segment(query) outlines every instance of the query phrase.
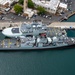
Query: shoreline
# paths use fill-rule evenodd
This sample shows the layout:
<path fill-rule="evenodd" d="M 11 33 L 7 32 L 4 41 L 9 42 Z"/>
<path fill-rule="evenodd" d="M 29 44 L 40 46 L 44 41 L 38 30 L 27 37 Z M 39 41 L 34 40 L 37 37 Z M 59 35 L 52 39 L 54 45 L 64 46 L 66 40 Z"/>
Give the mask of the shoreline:
<path fill-rule="evenodd" d="M 75 15 L 75 11 L 74 11 L 69 14 L 67 15 L 69 16 L 66 16 L 62 18 L 61 18 L 60 22 L 61 22 L 68 19 L 74 15 Z"/>

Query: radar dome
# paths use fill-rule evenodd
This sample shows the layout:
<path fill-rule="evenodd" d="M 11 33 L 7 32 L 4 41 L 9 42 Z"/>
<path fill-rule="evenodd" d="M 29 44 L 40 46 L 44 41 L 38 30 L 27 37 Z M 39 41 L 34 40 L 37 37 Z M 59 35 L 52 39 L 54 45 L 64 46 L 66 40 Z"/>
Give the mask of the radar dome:
<path fill-rule="evenodd" d="M 40 38 L 37 38 L 37 43 L 41 42 L 40 41 Z"/>
<path fill-rule="evenodd" d="M 53 38 L 53 42 L 57 42 L 58 40 L 58 38 L 54 36 Z"/>
<path fill-rule="evenodd" d="M 50 37 L 47 37 L 48 41 L 48 43 L 51 43 L 52 41 Z"/>

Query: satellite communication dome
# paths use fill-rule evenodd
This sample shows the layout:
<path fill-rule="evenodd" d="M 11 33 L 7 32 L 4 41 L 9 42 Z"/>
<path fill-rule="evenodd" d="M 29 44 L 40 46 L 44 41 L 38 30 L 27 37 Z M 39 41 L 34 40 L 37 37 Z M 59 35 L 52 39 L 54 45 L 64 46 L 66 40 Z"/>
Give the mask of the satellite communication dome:
<path fill-rule="evenodd" d="M 40 38 L 37 38 L 37 43 L 41 42 L 40 41 Z"/>
<path fill-rule="evenodd" d="M 48 43 L 51 43 L 52 41 L 50 37 L 47 37 L 48 41 Z"/>
<path fill-rule="evenodd" d="M 53 42 L 57 42 L 58 40 L 58 38 L 54 36 L 53 38 Z"/>

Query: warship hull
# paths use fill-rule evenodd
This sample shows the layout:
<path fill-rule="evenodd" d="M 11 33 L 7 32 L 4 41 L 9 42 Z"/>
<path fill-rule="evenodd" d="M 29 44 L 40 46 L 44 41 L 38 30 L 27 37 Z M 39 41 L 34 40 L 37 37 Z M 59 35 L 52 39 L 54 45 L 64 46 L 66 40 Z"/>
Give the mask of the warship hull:
<path fill-rule="evenodd" d="M 0 48 L 0 51 L 37 51 L 41 50 L 39 51 L 46 50 L 59 50 L 66 49 L 75 48 L 75 42 L 74 44 L 68 45 L 58 46 L 52 47 L 48 46 L 50 47 L 39 47 L 27 48 L 22 47 L 21 49 L 21 47 L 17 48 Z"/>

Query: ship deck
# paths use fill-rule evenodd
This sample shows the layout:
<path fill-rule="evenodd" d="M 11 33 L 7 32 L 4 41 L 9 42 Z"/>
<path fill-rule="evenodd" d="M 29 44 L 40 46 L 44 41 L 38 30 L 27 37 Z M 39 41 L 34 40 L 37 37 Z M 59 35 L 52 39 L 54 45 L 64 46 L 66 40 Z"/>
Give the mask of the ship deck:
<path fill-rule="evenodd" d="M 14 48 L 12 47 L 16 48 L 19 47 L 20 43 L 20 42 L 16 40 L 18 39 L 3 39 L 5 40 L 0 40 L 0 48 Z"/>
<path fill-rule="evenodd" d="M 60 33 L 62 33 L 62 32 L 61 28 L 55 27 L 57 28 L 51 27 L 49 27 L 48 30 L 48 36 L 52 37 L 55 36 L 56 36 Z M 65 33 L 66 33 L 66 32 L 65 31 Z"/>
<path fill-rule="evenodd" d="M 21 42 L 16 39 L 3 39 L 5 40 L 0 40 L 0 50 L 1 48 L 6 49 L 19 49 L 20 48 L 21 50 Z M 71 45 L 75 44 L 75 38 L 68 38 L 67 40 L 63 40 L 64 42 L 59 43 L 61 42 L 58 43 L 57 41 L 57 46 L 62 46 L 63 45 L 64 46 L 67 42 L 67 45 Z M 40 47 L 35 47 L 35 46 L 30 49 L 38 49 Z M 50 47 L 50 44 L 49 46 L 45 46 L 45 48 L 49 48 L 54 47 L 52 46 Z M 43 46 L 42 48 L 44 48 Z M 62 45 L 62 43 L 63 43 L 63 44 Z"/>

